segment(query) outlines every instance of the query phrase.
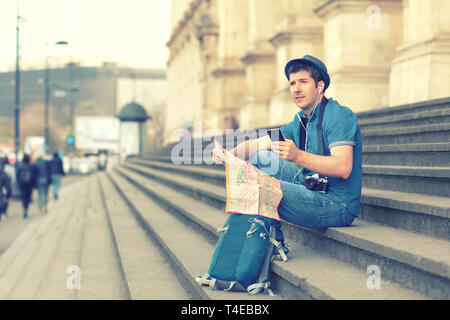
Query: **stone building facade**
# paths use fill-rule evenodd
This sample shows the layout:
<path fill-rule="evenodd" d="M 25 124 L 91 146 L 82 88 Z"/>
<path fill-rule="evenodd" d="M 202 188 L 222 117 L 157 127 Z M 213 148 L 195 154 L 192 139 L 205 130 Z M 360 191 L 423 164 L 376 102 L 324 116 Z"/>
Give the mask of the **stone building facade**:
<path fill-rule="evenodd" d="M 193 134 L 199 136 L 211 129 L 225 130 L 226 126 L 225 118 L 232 116 L 236 118 L 241 129 L 256 128 L 279 125 L 290 121 L 297 108 L 290 99 L 288 83 L 284 75 L 284 66 L 290 59 L 310 54 L 322 59 L 327 66 L 332 82 L 325 95 L 332 97 L 356 112 L 450 96 L 450 0 L 316 0 L 172 0 L 172 24 L 171 37 L 167 44 L 170 54 L 167 65 L 168 101 L 166 120 L 166 138 L 170 139 L 171 132 L 187 124 L 197 124 Z"/>

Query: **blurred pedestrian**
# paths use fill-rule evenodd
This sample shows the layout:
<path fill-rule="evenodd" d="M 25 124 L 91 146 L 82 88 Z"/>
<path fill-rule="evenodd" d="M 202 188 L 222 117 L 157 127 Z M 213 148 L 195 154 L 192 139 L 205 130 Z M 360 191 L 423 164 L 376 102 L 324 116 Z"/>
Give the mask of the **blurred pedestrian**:
<path fill-rule="evenodd" d="M 34 170 L 30 162 L 30 157 L 28 154 L 24 154 L 23 158 L 21 163 L 19 163 L 17 168 L 16 175 L 16 180 L 18 184 L 22 201 L 22 205 L 24 210 L 23 217 L 25 220 L 28 216 L 28 209 L 31 198 L 32 191 L 36 183 L 36 175 Z"/>
<path fill-rule="evenodd" d="M 107 156 L 106 151 L 101 151 L 99 152 L 98 161 L 98 170 L 101 171 L 106 169 L 107 165 Z"/>
<path fill-rule="evenodd" d="M 0 166 L 0 223 L 2 219 L 2 216 L 7 214 L 7 210 L 9 202 L 9 200 L 12 194 L 11 182 L 11 178 L 8 175 L 4 170 L 5 164 L 5 159 L 1 159 Z M 6 157 L 6 161 L 7 163 L 7 159 Z"/>
<path fill-rule="evenodd" d="M 65 173 L 63 167 L 63 163 L 59 156 L 57 152 L 53 153 L 53 157 L 50 161 L 50 166 L 51 180 L 53 196 L 55 200 L 57 200 L 61 182 L 61 176 L 65 176 Z"/>
<path fill-rule="evenodd" d="M 37 158 L 33 164 L 33 168 L 36 176 L 36 183 L 38 191 L 38 206 L 41 213 L 47 213 L 48 211 L 47 205 L 48 201 L 48 194 L 49 186 L 51 182 L 51 178 L 50 165 L 49 161 L 45 160 L 43 154 L 37 154 L 35 158 Z"/>
<path fill-rule="evenodd" d="M 225 132 L 232 130 L 232 132 L 233 132 L 239 129 L 239 125 L 236 119 L 233 115 L 229 115 L 225 117 L 224 118 L 224 124 Z"/>
<path fill-rule="evenodd" d="M 15 167 L 9 161 L 8 157 L 4 157 L 3 162 L 3 169 L 5 173 L 9 176 L 11 183 L 12 189 L 15 183 L 16 185 L 16 180 Z M 14 191 L 13 194 L 14 196 Z"/>

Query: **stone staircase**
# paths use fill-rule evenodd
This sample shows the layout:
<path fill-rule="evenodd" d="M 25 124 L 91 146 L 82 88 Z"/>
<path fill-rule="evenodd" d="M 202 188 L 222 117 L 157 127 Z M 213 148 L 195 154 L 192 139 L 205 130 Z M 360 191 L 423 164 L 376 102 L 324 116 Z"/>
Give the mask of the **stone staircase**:
<path fill-rule="evenodd" d="M 450 244 L 449 240 L 450 194 L 450 98 L 438 100 L 357 114 L 364 139 L 363 160 L 363 191 L 360 217 L 349 228 L 330 228 L 326 230 L 311 230 L 283 222 L 284 235 L 291 246 L 290 260 L 286 263 L 273 262 L 272 284 L 283 299 L 410 299 L 417 298 L 450 299 Z M 172 145 L 158 153 L 132 161 L 115 171 L 127 182 L 136 186 L 183 223 L 186 229 L 204 236 L 201 241 L 209 241 L 214 244 L 218 236 L 215 230 L 222 225 L 226 214 L 224 210 L 226 199 L 224 170 L 222 166 L 205 165 L 205 160 L 200 158 L 209 152 L 191 152 L 189 160 L 202 165 L 174 165 L 171 160 Z M 367 289 L 368 266 L 377 266 L 381 272 L 381 289 Z M 211 146 L 211 140 L 193 143 L 201 143 L 204 150 Z M 196 274 L 200 274 L 207 269 L 207 263 Z"/>
<path fill-rule="evenodd" d="M 199 165 L 174 165 L 171 160 L 172 144 L 156 153 L 133 159 L 112 171 L 98 173 L 68 187 L 60 202 L 53 203 L 49 213 L 32 223 L 0 258 L 0 299 L 222 299 L 245 300 L 278 299 L 450 299 L 450 243 L 449 239 L 450 195 L 449 126 L 450 98 L 358 114 L 364 140 L 363 192 L 360 216 L 350 227 L 313 230 L 282 222 L 285 237 L 290 246 L 289 261 L 272 261 L 271 284 L 277 296 L 219 292 L 198 285 L 194 279 L 207 271 L 219 235 L 216 230 L 222 226 L 228 214 L 224 211 L 226 199 L 224 166 L 206 165 L 207 159 L 201 157 L 212 141 L 198 141 L 201 151 L 188 156 Z M 67 267 L 72 265 L 79 266 L 81 273 L 81 289 L 69 290 Z M 245 132 L 229 140 L 228 148 L 244 136 Z M 374 281 L 374 270 L 379 271 L 380 283 Z"/>

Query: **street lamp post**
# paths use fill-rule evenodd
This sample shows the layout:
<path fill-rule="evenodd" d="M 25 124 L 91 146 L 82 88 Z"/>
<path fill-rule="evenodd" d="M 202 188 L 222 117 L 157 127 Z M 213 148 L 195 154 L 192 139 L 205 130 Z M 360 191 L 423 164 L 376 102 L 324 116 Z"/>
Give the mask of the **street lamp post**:
<path fill-rule="evenodd" d="M 20 65 L 19 60 L 20 62 L 19 49 L 19 26 L 20 22 L 19 9 L 19 3 L 17 0 L 17 15 L 16 38 L 16 60 L 15 83 L 15 139 L 14 139 L 16 163 L 17 165 L 20 140 L 20 129 L 19 125 L 20 109 Z"/>
<path fill-rule="evenodd" d="M 50 139 L 49 128 L 49 115 L 50 93 L 50 81 L 49 62 L 49 58 L 51 57 L 47 53 L 45 69 L 45 75 L 44 73 L 45 81 L 44 79 L 45 85 L 45 126 L 44 131 L 46 151 L 47 153 L 49 150 L 49 143 Z M 57 45 L 68 45 L 68 41 L 59 41 L 54 44 Z"/>
<path fill-rule="evenodd" d="M 69 135 L 66 139 L 67 147 L 67 152 L 74 154 L 76 150 L 75 145 L 74 139 L 75 133 L 74 134 L 75 128 L 74 124 L 75 110 L 75 99 L 74 94 L 79 90 L 78 86 L 74 84 L 74 74 L 76 63 L 71 58 L 71 62 L 67 65 L 69 68 L 70 81 L 69 88 L 70 99 L 69 122 L 70 130 Z"/>
<path fill-rule="evenodd" d="M 76 89 L 74 85 L 74 72 L 75 64 L 72 60 L 69 65 L 70 83 L 69 85 L 70 89 L 69 88 L 70 94 L 70 135 L 74 135 L 74 114 L 75 108 L 74 97 L 74 93 Z"/>
<path fill-rule="evenodd" d="M 49 81 L 50 83 L 49 74 L 49 56 L 46 57 L 45 76 L 44 74 L 45 80 L 45 127 L 44 131 L 45 139 L 45 143 L 46 153 L 49 149 L 49 111 L 50 91 L 50 86 Z"/>

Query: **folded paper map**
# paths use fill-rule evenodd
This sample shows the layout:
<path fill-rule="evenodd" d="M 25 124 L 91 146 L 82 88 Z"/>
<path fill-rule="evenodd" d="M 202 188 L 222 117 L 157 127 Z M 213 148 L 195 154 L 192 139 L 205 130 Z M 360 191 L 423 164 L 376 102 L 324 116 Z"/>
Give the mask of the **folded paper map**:
<path fill-rule="evenodd" d="M 217 140 L 215 142 L 216 154 L 225 162 L 226 172 L 226 178 L 227 200 L 225 211 L 232 213 L 238 213 L 264 216 L 273 219 L 280 220 L 278 212 L 278 207 L 283 196 L 280 181 L 268 175 L 254 166 L 235 156 L 223 148 Z"/>

